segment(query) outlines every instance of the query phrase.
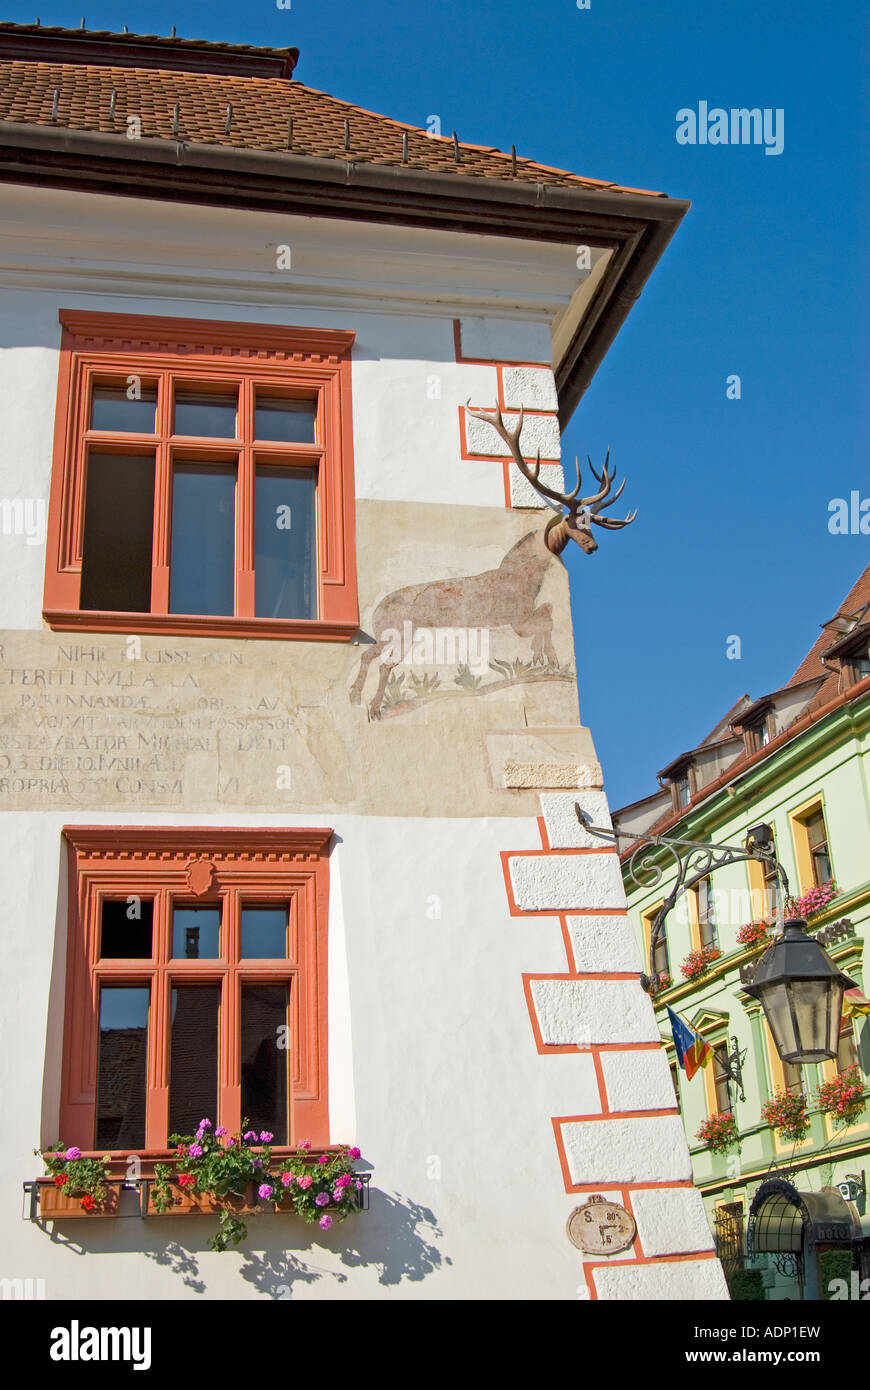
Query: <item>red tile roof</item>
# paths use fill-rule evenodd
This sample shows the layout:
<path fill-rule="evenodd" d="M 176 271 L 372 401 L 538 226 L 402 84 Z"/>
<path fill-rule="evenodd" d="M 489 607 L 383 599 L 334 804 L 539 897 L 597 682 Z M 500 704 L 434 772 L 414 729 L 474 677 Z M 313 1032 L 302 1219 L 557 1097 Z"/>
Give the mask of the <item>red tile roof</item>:
<path fill-rule="evenodd" d="M 488 147 L 459 141 L 455 149 L 452 136 L 431 136 L 424 130 L 366 110 L 284 76 L 234 75 L 225 71 L 200 70 L 215 49 L 214 61 L 225 64 L 232 55 L 281 55 L 288 66 L 296 50 L 258 50 L 181 40 L 153 39 L 158 52 L 168 51 L 167 68 L 157 67 L 141 35 L 84 35 L 79 31 L 41 30 L 31 26 L 0 25 L 0 121 L 118 135 L 126 135 L 128 115 L 140 118 L 143 138 L 279 152 L 350 162 L 409 168 L 434 173 L 506 179 L 628 194 L 649 192 L 577 175 Z M 108 63 L 103 58 L 112 51 L 124 61 Z M 18 56 L 26 29 L 26 57 Z"/>
<path fill-rule="evenodd" d="M 836 623 L 836 617 L 857 614 L 866 605 L 870 605 L 870 565 L 868 565 L 844 599 L 834 619 L 823 625 L 823 631 L 789 681 L 768 697 L 772 699 L 781 692 L 817 681 L 821 683 L 788 726 L 762 748 L 736 757 L 716 779 L 700 788 L 691 799 L 689 806 L 676 812 L 668 810 L 647 828 L 647 834 L 658 834 L 681 820 L 686 813 L 734 778 L 771 755 L 821 717 L 840 705 L 870 693 L 869 677 L 842 690 L 839 664 L 827 666 L 822 663 L 822 657 L 841 635 Z M 728 713 L 733 715 L 748 697 L 744 695 Z M 612 813 L 616 816 L 641 802 L 635 802 Z M 637 847 L 635 842 L 621 854 L 623 858 Z M 692 754 L 708 744 L 706 740 L 691 750 Z M 741 711 L 745 714 L 756 702 L 752 702 Z M 723 724 L 721 719 L 712 732 L 716 732 Z M 672 760 L 663 771 L 667 771 L 677 760 Z M 654 793 L 643 800 L 653 800 Z"/>
<path fill-rule="evenodd" d="M 870 603 L 870 565 L 868 565 L 844 599 L 834 618 L 824 625 L 819 636 L 787 684 L 789 688 L 809 679 L 823 677 L 823 684 L 806 708 L 811 711 L 831 699 L 838 693 L 840 677 L 838 662 L 828 667 L 822 663 L 822 656 L 843 635 L 835 621 L 836 617 L 857 614 Z"/>

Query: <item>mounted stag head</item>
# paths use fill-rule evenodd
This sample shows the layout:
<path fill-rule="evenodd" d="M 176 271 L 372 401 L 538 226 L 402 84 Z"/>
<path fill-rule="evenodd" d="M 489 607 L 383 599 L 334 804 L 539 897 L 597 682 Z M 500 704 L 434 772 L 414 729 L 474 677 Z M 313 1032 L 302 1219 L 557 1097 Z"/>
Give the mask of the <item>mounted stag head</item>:
<path fill-rule="evenodd" d="M 572 494 L 560 494 L 540 481 L 540 449 L 534 464 L 530 465 L 523 457 L 519 443 L 524 417 L 522 407 L 514 427 L 506 423 L 498 406 L 492 413 L 472 409 L 466 405 L 469 415 L 491 425 L 508 447 L 514 462 L 538 494 L 556 503 L 565 510 L 549 520 L 544 533 L 545 544 L 553 554 L 560 555 L 570 540 L 575 540 L 584 552 L 591 553 L 598 548 L 589 523 L 613 530 L 620 529 L 630 524 L 637 515 L 636 509 L 620 520 L 600 515 L 601 511 L 619 498 L 625 486 L 625 479 L 611 496 L 611 491 L 615 475 L 609 471 L 609 449 L 600 475 L 589 458 L 589 468 L 600 486 L 598 492 L 588 497 L 578 497 L 581 486 L 580 466 L 577 460 L 577 482 Z"/>

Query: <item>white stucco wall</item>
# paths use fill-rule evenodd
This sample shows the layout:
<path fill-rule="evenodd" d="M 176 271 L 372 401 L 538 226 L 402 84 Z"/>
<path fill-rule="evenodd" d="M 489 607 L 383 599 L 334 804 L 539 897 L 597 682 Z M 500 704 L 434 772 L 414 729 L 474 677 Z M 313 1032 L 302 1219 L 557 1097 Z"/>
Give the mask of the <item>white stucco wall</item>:
<path fill-rule="evenodd" d="M 609 1297 L 605 1282 L 589 1285 L 564 1223 L 578 1200 L 560 1169 L 553 1119 L 560 1116 L 570 1181 L 656 1182 L 684 1171 L 674 1125 L 663 1115 L 607 1121 L 601 1098 L 633 1095 L 617 1061 L 608 1064 L 602 1093 L 590 1045 L 651 1046 L 636 980 L 537 980 L 527 1001 L 523 978 L 566 975 L 566 940 L 573 943 L 575 972 L 636 972 L 613 855 L 587 858 L 563 797 L 543 802 L 553 850 L 542 860 L 510 859 L 511 905 L 500 856 L 542 849 L 535 818 L 463 816 L 460 785 L 453 817 L 421 816 L 329 815 L 337 837 L 331 860 L 329 971 L 330 1120 L 332 1140 L 358 1144 L 373 1169 L 372 1212 L 315 1238 L 293 1218 L 257 1217 L 243 1250 L 218 1256 L 204 1249 L 211 1221 L 83 1221 L 56 1242 L 26 1220 L 6 1222 L 0 1277 L 45 1279 L 46 1297 L 152 1298 L 557 1298 Z M 541 364 L 549 359 L 550 323 L 569 303 L 579 283 L 573 248 L 102 198 L 7 186 L 0 226 L 0 498 L 48 502 L 59 341 L 58 309 L 66 308 L 354 329 L 353 394 L 356 495 L 363 502 L 440 504 L 461 507 L 505 508 L 503 465 L 482 429 L 471 428 L 463 457 L 460 407 L 494 405 L 500 378 L 494 361 L 456 361 L 454 319 L 460 319 L 462 356 Z M 57 1138 L 67 899 L 60 830 L 64 823 L 215 825 L 324 824 L 324 816 L 300 812 L 289 797 L 281 814 L 148 812 L 132 801 L 121 816 L 49 801 L 41 812 L 7 813 L 0 890 L 6 911 L 0 942 L 0 1081 L 8 1123 L 0 1156 L 0 1200 L 6 1214 L 22 1209 L 21 1182 L 39 1171 L 31 1150 Z M 1 535 L 0 630 L 40 632 L 45 547 L 23 535 Z M 559 459 L 552 375 L 539 367 L 506 368 L 501 381 L 509 406 L 530 408 L 528 430 L 548 459 Z M 525 712 L 503 731 L 494 701 L 493 737 L 548 748 L 579 743 L 577 720 L 532 693 Z M 517 754 L 499 792 L 596 784 L 599 772 L 566 752 L 539 764 Z M 646 1263 L 635 1281 L 609 1270 L 628 1297 L 655 1297 L 657 1269 L 669 1289 L 688 1267 Z M 409 740 L 443 737 L 436 720 L 389 734 L 407 757 Z M 668 1254 L 659 1216 L 648 1206 L 643 1217 L 657 1259 Z M 275 247 L 293 246 L 293 273 L 275 271 Z M 712 1261 L 705 1259 L 703 1288 L 721 1297 Z M 607 804 L 592 791 L 596 821 L 606 825 Z"/>
<path fill-rule="evenodd" d="M 140 1222 L 138 1217 L 66 1226 L 65 1234 L 94 1255 L 88 1261 L 26 1221 L 6 1220 L 0 1277 L 44 1277 L 47 1297 L 141 1298 L 197 1298 L 170 1260 L 155 1259 L 169 1240 L 188 1248 L 209 1297 L 276 1297 L 279 1286 L 291 1284 L 294 1297 L 506 1298 L 529 1296 L 529 1269 L 534 1269 L 535 1297 L 573 1299 L 583 1276 L 563 1228 L 576 1199 L 562 1191 L 548 1116 L 600 1108 L 591 1057 L 578 1054 L 541 1059 L 531 1047 L 522 973 L 564 967 L 558 919 L 509 917 L 498 850 L 536 846 L 533 821 L 443 821 L 347 817 L 338 819 L 330 870 L 330 1115 L 332 1140 L 358 1144 L 373 1169 L 371 1211 L 315 1237 L 295 1218 L 257 1217 L 241 1252 L 215 1256 L 203 1248 L 215 1224 L 207 1218 Z M 21 1179 L 38 1171 L 31 1149 L 54 1140 L 59 1079 L 61 1010 L 49 1008 L 63 982 L 65 911 L 60 828 L 77 817 L 58 813 L 9 817 L 0 892 L 7 907 L 0 947 L 0 969 L 7 988 L 0 1017 L 0 1089 L 8 1122 L 0 1158 L 0 1202 L 7 1215 L 22 1210 Z M 232 824 L 281 824 L 281 818 L 238 815 Z M 172 817 L 172 824 L 227 824 L 210 817 Z M 132 824 L 168 823 L 139 813 Z M 87 816 L 87 822 L 117 824 L 118 818 Z M 315 818 L 294 816 L 294 824 L 315 824 Z M 430 918 L 435 895 L 441 917 Z"/>

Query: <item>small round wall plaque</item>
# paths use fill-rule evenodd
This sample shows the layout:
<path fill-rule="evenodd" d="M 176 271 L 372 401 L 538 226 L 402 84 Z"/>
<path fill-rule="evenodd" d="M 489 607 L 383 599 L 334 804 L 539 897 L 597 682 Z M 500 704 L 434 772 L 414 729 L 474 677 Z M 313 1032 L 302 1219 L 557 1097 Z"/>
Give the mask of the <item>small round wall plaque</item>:
<path fill-rule="evenodd" d="M 616 1253 L 624 1250 L 632 1244 L 636 1233 L 636 1225 L 630 1213 L 623 1207 L 599 1194 L 592 1194 L 585 1204 L 574 1209 L 567 1222 L 567 1234 L 572 1243 L 586 1254 L 603 1255 Z"/>

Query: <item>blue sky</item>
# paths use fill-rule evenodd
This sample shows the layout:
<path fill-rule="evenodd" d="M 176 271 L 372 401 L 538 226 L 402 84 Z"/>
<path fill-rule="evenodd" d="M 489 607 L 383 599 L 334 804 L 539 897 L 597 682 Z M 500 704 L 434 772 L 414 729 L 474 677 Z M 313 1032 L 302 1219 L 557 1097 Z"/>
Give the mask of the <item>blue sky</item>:
<path fill-rule="evenodd" d="M 6 5 L 5 19 L 77 26 L 84 6 L 87 27 L 167 34 L 172 23 L 183 36 L 301 48 L 299 80 L 371 109 L 423 126 L 431 113 L 469 142 L 493 144 L 568 170 L 690 199 L 693 206 L 565 432 L 565 456 L 602 460 L 606 447 L 629 479 L 624 498 L 640 515 L 629 531 L 600 535 L 600 550 L 590 558 L 571 547 L 570 564 L 582 716 L 593 730 L 613 807 L 654 791 L 656 770 L 704 736 L 742 692 L 761 695 L 786 681 L 870 557 L 869 537 L 828 534 L 828 502 L 856 490 L 870 498 L 870 475 L 865 456 L 868 352 L 859 317 L 869 289 L 860 247 L 866 224 L 867 102 L 861 103 L 861 68 L 867 64 L 868 8 L 855 0 L 735 0 L 715 6 L 692 0 L 595 0 L 582 12 L 573 0 L 440 0 L 293 0 L 289 10 L 263 0 L 245 4 L 54 4 Z M 784 109 L 784 150 L 769 157 L 760 146 L 678 146 L 675 113 L 704 100 L 711 106 Z M 726 376 L 741 376 L 741 400 L 726 400 Z M 741 659 L 726 659 L 727 638 L 741 637 Z"/>

